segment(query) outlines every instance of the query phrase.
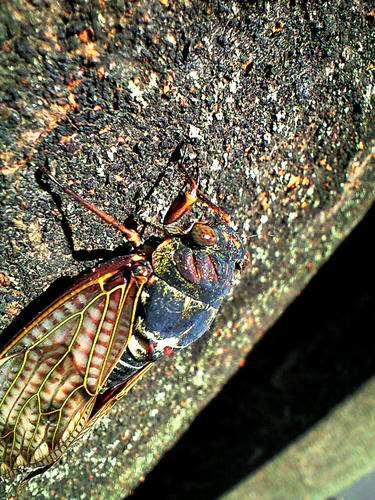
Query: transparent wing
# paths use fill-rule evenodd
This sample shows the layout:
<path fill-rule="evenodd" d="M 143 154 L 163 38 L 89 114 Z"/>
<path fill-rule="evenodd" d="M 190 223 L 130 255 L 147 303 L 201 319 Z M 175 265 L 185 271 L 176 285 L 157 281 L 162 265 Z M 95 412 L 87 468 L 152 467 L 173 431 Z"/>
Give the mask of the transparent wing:
<path fill-rule="evenodd" d="M 126 348 L 132 330 L 136 307 L 145 279 L 138 280 L 126 270 L 127 278 L 119 270 L 119 265 L 129 265 L 131 257 L 124 257 L 104 266 L 73 288 L 38 317 L 8 345 L 0 355 L 0 448 L 1 476 L 7 477 L 25 468 L 40 468 L 55 462 L 81 433 L 89 421 L 98 395 L 116 364 Z M 111 406 L 108 397 L 94 421 Z"/>

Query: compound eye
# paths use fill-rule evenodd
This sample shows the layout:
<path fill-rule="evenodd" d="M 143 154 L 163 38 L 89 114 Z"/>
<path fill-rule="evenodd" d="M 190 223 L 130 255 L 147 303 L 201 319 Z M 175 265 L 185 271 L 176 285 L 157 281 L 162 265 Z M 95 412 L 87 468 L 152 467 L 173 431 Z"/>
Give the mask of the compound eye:
<path fill-rule="evenodd" d="M 198 223 L 193 226 L 190 233 L 193 240 L 197 245 L 202 246 L 209 246 L 215 244 L 217 239 L 215 230 L 211 227 L 203 223 Z"/>

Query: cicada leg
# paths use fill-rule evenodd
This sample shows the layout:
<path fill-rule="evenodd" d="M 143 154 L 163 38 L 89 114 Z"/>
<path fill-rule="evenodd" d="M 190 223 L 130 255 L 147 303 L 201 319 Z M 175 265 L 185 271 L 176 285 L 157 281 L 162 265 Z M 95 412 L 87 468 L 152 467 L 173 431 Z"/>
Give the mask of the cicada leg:
<path fill-rule="evenodd" d="M 173 223 L 179 219 L 189 211 L 194 205 L 198 201 L 197 189 L 197 185 L 193 178 L 190 182 L 192 187 L 188 190 L 186 190 L 184 194 L 178 196 L 171 205 L 166 215 L 165 216 L 163 224 L 165 225 L 169 225 Z"/>
<path fill-rule="evenodd" d="M 212 202 L 202 193 L 198 190 L 197 181 L 192 178 L 180 164 L 179 168 L 184 174 L 190 184 L 190 188 L 186 190 L 184 194 L 177 197 L 169 209 L 164 219 L 164 225 L 167 226 L 175 222 L 186 214 L 198 202 L 204 203 L 206 205 L 223 219 L 225 223 L 231 225 L 231 219 L 229 215 L 219 207 Z"/>
<path fill-rule="evenodd" d="M 43 166 L 39 169 L 55 184 L 65 193 L 73 198 L 80 204 L 100 218 L 124 234 L 127 241 L 131 242 L 137 248 L 140 244 L 140 236 L 138 232 L 134 230 L 127 228 L 111 216 L 80 196 L 67 186 L 61 183 Z"/>

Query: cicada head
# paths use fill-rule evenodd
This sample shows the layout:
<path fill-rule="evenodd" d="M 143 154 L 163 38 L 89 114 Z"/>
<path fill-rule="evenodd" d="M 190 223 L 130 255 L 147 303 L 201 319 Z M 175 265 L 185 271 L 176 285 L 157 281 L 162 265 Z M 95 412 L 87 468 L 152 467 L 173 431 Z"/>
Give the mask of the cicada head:
<path fill-rule="evenodd" d="M 154 274 L 179 290 L 183 291 L 188 295 L 214 307 L 218 308 L 222 300 L 230 291 L 233 281 L 235 269 L 241 268 L 245 257 L 245 245 L 233 228 L 226 224 L 208 224 L 201 221 L 193 225 L 188 233 L 165 240 L 154 252 L 152 257 Z"/>
<path fill-rule="evenodd" d="M 242 268 L 245 256 L 245 245 L 233 228 L 226 224 L 209 225 L 205 223 L 199 222 L 192 227 L 189 235 L 184 240 L 184 244 L 175 252 L 174 259 L 179 273 L 190 282 L 199 284 L 203 300 L 213 304 L 218 304 L 224 296 L 228 294 L 232 286 L 235 269 Z"/>
<path fill-rule="evenodd" d="M 202 222 L 200 222 L 193 225 L 190 232 L 190 237 L 197 247 L 204 249 L 209 253 L 217 253 L 223 256 L 229 261 L 233 262 L 237 267 L 241 268 L 243 264 L 246 252 L 244 243 L 232 227 L 227 224 L 210 225 Z"/>

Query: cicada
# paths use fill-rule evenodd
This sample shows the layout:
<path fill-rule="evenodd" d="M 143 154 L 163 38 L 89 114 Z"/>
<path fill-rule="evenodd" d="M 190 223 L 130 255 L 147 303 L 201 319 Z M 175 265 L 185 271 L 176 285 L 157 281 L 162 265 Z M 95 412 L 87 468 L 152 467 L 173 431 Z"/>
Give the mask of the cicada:
<path fill-rule="evenodd" d="M 187 189 L 172 204 L 163 221 L 164 237 L 155 245 L 142 245 L 140 235 L 134 230 L 129 229 L 58 181 L 45 168 L 43 172 L 69 196 L 123 233 L 125 239 L 135 247 L 133 253 L 107 261 L 87 274 L 38 315 L 0 351 L 0 472 L 3 479 L 19 473 L 32 477 L 53 465 L 74 442 L 112 407 L 157 360 L 191 344 L 210 328 L 223 299 L 230 292 L 236 268 L 240 268 L 246 258 L 244 244 L 233 228 L 229 216 L 200 193 L 194 180 L 189 178 Z M 212 221 L 200 220 L 187 224 L 181 222 L 198 201 L 208 208 Z"/>

